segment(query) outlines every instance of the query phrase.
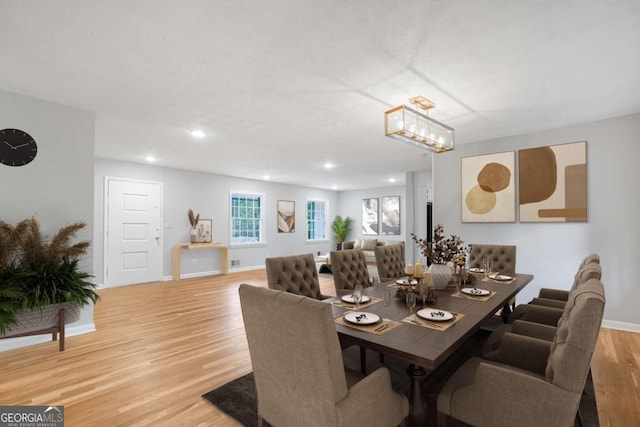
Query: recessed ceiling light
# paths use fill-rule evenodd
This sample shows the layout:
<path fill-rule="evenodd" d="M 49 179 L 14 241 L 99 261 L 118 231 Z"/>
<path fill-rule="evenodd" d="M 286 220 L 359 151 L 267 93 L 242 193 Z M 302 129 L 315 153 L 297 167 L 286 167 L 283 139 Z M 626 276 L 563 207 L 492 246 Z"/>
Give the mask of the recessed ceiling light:
<path fill-rule="evenodd" d="M 203 138 L 205 135 L 204 131 L 197 129 L 191 131 L 191 135 L 196 138 Z"/>
<path fill-rule="evenodd" d="M 396 182 L 396 179 L 394 178 L 390 178 L 388 181 L 391 183 Z"/>
<path fill-rule="evenodd" d="M 337 185 L 333 185 L 332 188 L 333 190 L 337 190 L 338 188 L 338 186 Z"/>
<path fill-rule="evenodd" d="M 326 162 L 324 165 L 324 166 L 326 169 L 330 169 L 334 167 L 334 165 L 330 162 Z"/>
<path fill-rule="evenodd" d="M 145 157 L 145 160 L 149 162 L 155 162 L 157 160 L 155 156 L 151 155 L 149 155 Z"/>
<path fill-rule="evenodd" d="M 270 181 L 270 177 L 269 175 L 265 175 L 264 174 L 263 179 L 268 181 L 269 179 Z"/>

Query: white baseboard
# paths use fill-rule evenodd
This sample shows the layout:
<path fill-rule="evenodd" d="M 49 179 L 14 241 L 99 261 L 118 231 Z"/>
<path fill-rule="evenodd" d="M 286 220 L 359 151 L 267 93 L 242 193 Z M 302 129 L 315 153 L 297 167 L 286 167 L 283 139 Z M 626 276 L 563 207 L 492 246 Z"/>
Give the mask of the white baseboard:
<path fill-rule="evenodd" d="M 39 335 L 14 338 L 9 338 L 0 340 L 0 352 L 1 352 L 47 342 L 50 342 L 52 346 L 58 347 L 58 341 L 52 341 L 50 333 Z M 88 333 L 95 332 L 96 328 L 94 323 L 84 324 L 76 326 L 67 326 L 65 329 L 65 337 L 67 338 Z M 67 343 L 65 347 L 69 347 Z"/>
<path fill-rule="evenodd" d="M 615 321 L 607 320 L 602 321 L 602 327 L 620 330 L 638 333 L 640 333 L 640 324 L 636 324 L 632 323 Z"/>

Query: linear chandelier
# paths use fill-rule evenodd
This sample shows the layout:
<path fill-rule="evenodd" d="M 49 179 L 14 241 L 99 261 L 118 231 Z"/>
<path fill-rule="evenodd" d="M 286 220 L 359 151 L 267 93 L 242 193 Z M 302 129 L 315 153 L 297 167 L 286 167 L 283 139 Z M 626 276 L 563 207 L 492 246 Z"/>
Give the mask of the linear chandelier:
<path fill-rule="evenodd" d="M 414 105 L 415 109 L 404 105 L 399 106 L 385 112 L 385 135 L 392 138 L 439 153 L 454 150 L 454 129 L 428 116 L 429 109 L 434 108 L 435 104 L 429 100 L 421 96 L 417 96 L 408 100 Z"/>

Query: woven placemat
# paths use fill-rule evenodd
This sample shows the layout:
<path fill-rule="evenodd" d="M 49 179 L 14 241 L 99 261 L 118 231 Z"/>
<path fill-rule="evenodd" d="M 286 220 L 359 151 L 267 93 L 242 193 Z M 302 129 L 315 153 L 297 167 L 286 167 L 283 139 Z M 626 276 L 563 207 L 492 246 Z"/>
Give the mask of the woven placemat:
<path fill-rule="evenodd" d="M 451 296 L 454 297 L 462 298 L 471 300 L 482 301 L 486 301 L 493 297 L 497 292 L 495 291 L 490 291 L 490 294 L 485 296 L 479 296 L 469 295 L 461 292 L 461 291 L 457 291 L 453 293 L 452 292 Z"/>
<path fill-rule="evenodd" d="M 464 314 L 451 312 L 454 316 L 454 318 L 448 321 L 441 322 L 437 321 L 430 321 L 422 318 L 415 314 L 410 315 L 401 320 L 402 322 L 437 330 L 441 331 L 445 331 L 456 323 L 462 318 L 464 317 Z"/>
<path fill-rule="evenodd" d="M 337 307 L 344 308 L 350 310 L 361 310 L 383 300 L 380 298 L 375 297 L 371 297 L 370 296 L 371 300 L 365 303 L 360 302 L 360 308 L 358 309 L 356 304 L 352 303 L 345 302 L 339 299 L 335 301 L 331 302 L 332 305 Z"/>
<path fill-rule="evenodd" d="M 335 318 L 335 323 L 348 327 L 377 335 L 382 335 L 387 333 L 403 325 L 401 322 L 395 321 L 388 319 L 384 319 L 380 322 L 372 325 L 359 325 L 348 322 L 344 319 L 343 314 Z"/>

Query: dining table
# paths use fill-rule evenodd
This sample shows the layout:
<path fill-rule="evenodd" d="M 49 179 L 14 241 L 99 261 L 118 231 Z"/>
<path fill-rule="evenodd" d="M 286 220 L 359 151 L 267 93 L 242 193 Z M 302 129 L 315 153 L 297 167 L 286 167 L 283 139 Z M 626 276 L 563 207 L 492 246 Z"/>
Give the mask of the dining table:
<path fill-rule="evenodd" d="M 425 307 L 452 314 L 453 319 L 446 322 L 428 321 L 414 314 L 423 307 L 420 297 L 412 315 L 404 299 L 392 297 L 391 305 L 386 308 L 383 302 L 384 288 L 391 287 L 394 294 L 398 288 L 407 287 L 392 281 L 363 289 L 363 295 L 370 298 L 370 302 L 361 306 L 359 312 L 373 313 L 382 318 L 380 325 L 373 325 L 369 329 L 345 322 L 344 315 L 355 310 L 336 297 L 331 300 L 338 335 L 342 344 L 355 345 L 406 360 L 408 364 L 406 371 L 409 377 L 409 425 L 413 426 L 424 425 L 426 418 L 426 406 L 419 386 L 428 373 L 436 369 L 458 350 L 484 325 L 520 291 L 534 279 L 532 274 L 515 274 L 510 281 L 494 280 L 479 274 L 472 285 L 463 285 L 490 292 L 490 295 L 481 297 L 461 293 L 455 285 L 443 290 L 437 290 L 437 299 Z"/>

